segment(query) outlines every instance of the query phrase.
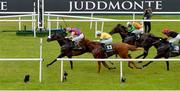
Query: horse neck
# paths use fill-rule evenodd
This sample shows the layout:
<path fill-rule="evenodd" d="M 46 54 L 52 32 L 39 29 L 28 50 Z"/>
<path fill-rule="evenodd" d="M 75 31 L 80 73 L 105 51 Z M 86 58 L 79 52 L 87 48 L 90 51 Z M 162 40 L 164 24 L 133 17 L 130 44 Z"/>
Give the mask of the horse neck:
<path fill-rule="evenodd" d="M 124 30 L 120 31 L 119 29 L 119 32 L 118 32 L 122 39 L 125 39 L 125 36 L 126 38 L 128 33 Z"/>
<path fill-rule="evenodd" d="M 59 45 L 62 46 L 66 43 L 62 40 L 57 40 Z"/>
<path fill-rule="evenodd" d="M 83 40 L 86 42 L 84 44 L 88 49 L 90 51 L 98 47 L 100 44 L 99 42 L 95 42 L 85 39 L 87 40 Z"/>
<path fill-rule="evenodd" d="M 70 40 L 69 39 L 65 39 L 65 38 L 61 40 L 57 40 L 60 46 L 62 46 L 66 44 L 69 44 L 70 42 Z"/>
<path fill-rule="evenodd" d="M 158 46 L 166 45 L 166 43 L 161 42 L 160 38 L 161 39 L 160 37 L 154 37 L 153 41 L 151 43 L 157 42 L 159 43 L 155 43 L 153 46 L 156 48 L 160 47 Z"/>

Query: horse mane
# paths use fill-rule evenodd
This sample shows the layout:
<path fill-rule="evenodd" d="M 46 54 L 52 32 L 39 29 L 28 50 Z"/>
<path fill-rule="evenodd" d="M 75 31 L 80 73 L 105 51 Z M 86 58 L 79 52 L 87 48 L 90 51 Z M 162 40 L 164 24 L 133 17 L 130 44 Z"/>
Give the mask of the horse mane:
<path fill-rule="evenodd" d="M 84 39 L 87 43 L 88 44 L 99 45 L 101 43 L 94 41 L 92 41 L 88 39 Z"/>
<path fill-rule="evenodd" d="M 124 26 L 120 26 L 125 30 L 123 31 L 128 32 L 128 28 Z"/>

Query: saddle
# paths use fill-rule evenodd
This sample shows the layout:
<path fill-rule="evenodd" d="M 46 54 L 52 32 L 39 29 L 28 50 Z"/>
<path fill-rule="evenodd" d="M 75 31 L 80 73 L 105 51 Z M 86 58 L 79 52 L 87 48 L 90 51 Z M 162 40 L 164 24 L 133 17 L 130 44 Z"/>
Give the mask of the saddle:
<path fill-rule="evenodd" d="M 104 51 L 107 52 L 112 52 L 113 50 L 112 45 L 110 44 L 105 44 L 103 43 L 101 44 Z"/>
<path fill-rule="evenodd" d="M 180 45 L 178 44 L 171 44 L 171 49 L 170 47 L 171 51 L 171 52 L 176 53 L 178 53 L 179 55 L 180 51 Z"/>
<path fill-rule="evenodd" d="M 73 42 L 72 47 L 73 50 L 82 50 L 83 48 L 82 47 L 77 44 L 79 43 Z"/>

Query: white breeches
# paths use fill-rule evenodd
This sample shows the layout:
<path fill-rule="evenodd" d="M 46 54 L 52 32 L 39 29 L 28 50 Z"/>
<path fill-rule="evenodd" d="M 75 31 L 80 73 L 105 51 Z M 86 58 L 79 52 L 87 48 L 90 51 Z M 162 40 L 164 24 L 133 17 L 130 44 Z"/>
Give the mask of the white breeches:
<path fill-rule="evenodd" d="M 100 43 L 109 44 L 111 44 L 113 40 L 112 38 L 108 38 L 110 39 L 101 40 Z"/>
<path fill-rule="evenodd" d="M 169 40 L 170 43 L 174 43 L 175 41 L 180 40 L 180 35 L 179 33 L 176 37 Z"/>
<path fill-rule="evenodd" d="M 80 35 L 73 38 L 72 41 L 78 42 L 82 39 L 84 38 L 84 34 L 82 32 Z"/>

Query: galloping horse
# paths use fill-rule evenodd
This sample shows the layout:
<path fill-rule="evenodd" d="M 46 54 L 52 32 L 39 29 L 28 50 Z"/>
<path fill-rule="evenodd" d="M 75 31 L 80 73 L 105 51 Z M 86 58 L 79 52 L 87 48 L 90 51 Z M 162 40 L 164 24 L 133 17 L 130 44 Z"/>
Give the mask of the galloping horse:
<path fill-rule="evenodd" d="M 108 33 L 112 35 L 116 33 L 119 33 L 120 37 L 121 35 L 122 41 L 123 43 L 124 41 L 124 39 L 129 36 L 130 36 L 128 32 L 128 31 L 127 27 L 120 25 L 122 24 L 117 24 L 117 26 L 111 31 Z"/>
<path fill-rule="evenodd" d="M 61 29 L 63 30 L 58 30 L 47 39 L 48 42 L 52 41 L 57 40 L 58 43 L 61 48 L 61 53 L 57 58 L 61 58 L 67 56 L 68 58 L 72 58 L 72 56 L 80 55 L 86 52 L 84 49 L 80 50 L 76 51 L 78 50 L 74 51 L 76 50 L 72 50 L 73 42 L 67 38 L 64 38 L 67 36 L 67 32 L 66 34 L 65 30 Z M 48 64 L 47 63 L 47 67 L 51 65 L 58 60 L 56 59 L 55 60 Z M 70 61 L 71 69 L 73 69 L 73 63 L 74 62 Z"/>
<path fill-rule="evenodd" d="M 77 56 L 83 54 L 87 52 L 90 52 L 90 50 L 87 50 L 82 44 L 82 49 L 79 50 L 75 49 L 72 48 L 73 44 L 73 43 L 70 39 L 66 38 L 67 33 L 63 30 L 59 31 L 58 31 L 51 35 L 50 38 L 47 39 L 48 42 L 52 41 L 57 40 L 61 48 L 61 53 L 57 58 L 61 58 L 67 56 L 68 58 L 72 58 L 72 56 Z M 107 62 L 103 62 L 103 64 L 106 68 L 110 69 L 114 69 L 110 67 L 105 63 Z M 58 60 L 56 59 L 55 60 L 48 64 L 47 63 L 47 67 L 51 65 Z M 71 70 L 73 67 L 73 63 L 74 62 L 70 61 L 71 66 Z"/>
<path fill-rule="evenodd" d="M 172 50 L 170 48 L 170 43 L 166 40 L 168 39 L 164 39 L 160 37 L 157 37 L 153 35 L 149 35 L 145 37 L 143 42 L 141 42 L 145 45 L 149 45 L 153 44 L 157 50 L 157 55 L 153 58 L 157 58 L 155 59 L 159 58 L 163 58 L 164 57 L 166 59 L 170 58 L 168 57 L 172 57 L 179 56 L 180 54 L 180 53 L 172 52 Z M 149 65 L 149 64 L 153 62 L 154 61 L 151 61 L 146 64 L 142 66 L 145 67 Z M 166 60 L 167 70 L 169 70 L 169 62 L 167 61 Z"/>
<path fill-rule="evenodd" d="M 131 45 L 124 43 L 113 43 L 112 46 L 113 51 L 111 52 L 107 52 L 106 56 L 105 53 L 102 49 L 102 47 L 101 43 L 97 42 L 94 42 L 84 38 L 85 39 L 82 39 L 79 43 L 79 45 L 83 45 L 87 48 L 86 49 L 90 50 L 92 54 L 94 57 L 95 58 L 107 58 L 115 54 L 119 55 L 120 57 L 125 59 L 129 59 L 128 54 L 129 49 L 131 51 L 141 50 L 141 48 L 136 48 L 136 46 Z M 134 62 L 130 61 L 129 60 L 128 65 L 130 68 L 134 68 L 130 65 L 132 64 L 135 68 L 140 69 L 142 68 L 136 66 Z M 98 61 L 98 72 L 100 72 L 101 67 L 101 63 L 104 61 Z"/>
<path fill-rule="evenodd" d="M 152 45 L 147 47 L 148 46 L 143 46 L 143 43 L 141 43 L 143 38 L 141 37 L 143 36 L 147 36 L 147 34 L 140 35 L 142 36 L 137 40 L 136 39 L 136 38 L 133 34 L 129 33 L 128 34 L 127 27 L 124 26 L 120 24 L 118 24 L 113 30 L 109 32 L 111 35 L 118 33 L 119 33 L 122 39 L 122 42 L 128 43 L 129 44 L 134 45 L 138 47 L 143 47 L 144 49 L 144 50 L 143 54 L 140 55 L 135 58 L 139 58 L 143 56 L 143 59 L 147 57 L 148 53 L 150 47 L 152 47 Z"/>

